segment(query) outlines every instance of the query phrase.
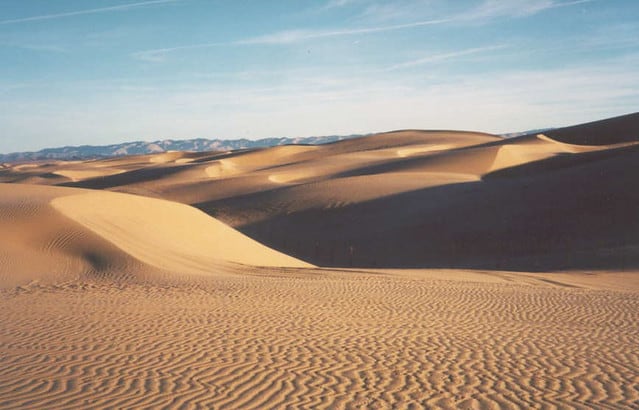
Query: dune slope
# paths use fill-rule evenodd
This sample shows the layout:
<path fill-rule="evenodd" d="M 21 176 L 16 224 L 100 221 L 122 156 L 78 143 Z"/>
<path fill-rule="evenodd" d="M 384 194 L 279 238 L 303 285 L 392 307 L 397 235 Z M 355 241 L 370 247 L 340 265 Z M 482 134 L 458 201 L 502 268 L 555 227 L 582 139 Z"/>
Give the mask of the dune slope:
<path fill-rule="evenodd" d="M 87 191 L 75 189 L 14 184 L 0 184 L 0 226 L 2 234 L 0 252 L 0 286 L 9 287 L 34 281 L 55 282 L 91 275 L 118 277 L 152 272 L 182 274 L 211 274 L 231 263 L 252 265 L 304 267 L 309 265 L 267 248 L 198 210 L 182 204 L 118 193 Z"/>
<path fill-rule="evenodd" d="M 633 113 L 608 119 L 556 129 L 547 132 L 548 135 L 560 141 L 580 145 L 609 145 L 630 142 L 636 142 L 639 138 L 639 113 Z"/>
<path fill-rule="evenodd" d="M 288 256 L 274 251 L 256 242 L 198 210 L 178 203 L 125 194 L 105 192 L 89 192 L 78 195 L 61 197 L 52 200 L 51 205 L 67 217 L 76 221 L 117 246 L 129 254 L 146 263 L 164 269 L 178 271 L 185 269 L 206 272 L 218 262 L 231 262 L 249 265 L 270 266 L 305 267 L 311 266 Z"/>
<path fill-rule="evenodd" d="M 295 145 L 226 153 L 193 154 L 171 153 L 64 165 L 59 163 L 11 166 L 0 172 L 0 178 L 125 192 L 184 203 L 198 208 L 265 245 L 315 265 L 357 267 L 396 267 L 505 269 L 527 271 L 578 269 L 639 269 L 639 231 L 634 211 L 639 205 L 637 190 L 627 188 L 636 186 L 639 114 L 631 115 L 509 139 L 478 133 L 450 131 L 395 131 L 318 146 Z M 76 180 L 59 181 L 63 174 Z"/>

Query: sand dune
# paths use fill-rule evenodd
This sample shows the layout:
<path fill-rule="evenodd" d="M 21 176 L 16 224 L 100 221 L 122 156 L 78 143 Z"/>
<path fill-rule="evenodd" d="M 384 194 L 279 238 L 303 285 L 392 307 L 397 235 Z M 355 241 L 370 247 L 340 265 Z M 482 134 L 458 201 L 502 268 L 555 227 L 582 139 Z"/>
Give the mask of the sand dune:
<path fill-rule="evenodd" d="M 611 145 L 623 143 L 636 143 L 639 135 L 639 128 L 638 113 L 634 113 L 613 118 L 551 130 L 545 133 L 552 138 L 562 142 L 578 145 Z"/>
<path fill-rule="evenodd" d="M 149 267 L 179 274 L 211 274 L 216 271 L 223 271 L 228 263 L 271 266 L 293 266 L 304 267 L 309 265 L 269 249 L 197 210 L 181 204 L 117 193 L 88 191 L 65 188 L 0 184 L 0 222 L 3 244 L 0 254 L 0 288 L 26 284 L 33 281 L 48 282 L 90 276 L 120 275 L 127 272 L 149 272 Z"/>
<path fill-rule="evenodd" d="M 123 170 L 115 169 L 104 170 L 102 169 L 81 169 L 77 170 L 73 169 L 60 169 L 55 171 L 55 174 L 68 178 L 72 181 L 78 181 L 91 178 L 101 177 L 118 174 L 124 172 Z"/>
<path fill-rule="evenodd" d="M 397 150 L 397 155 L 401 157 L 412 156 L 410 155 L 420 154 L 426 152 L 441 151 L 456 148 L 456 146 L 451 144 L 428 144 L 424 145 L 419 145 L 413 146 L 409 148 L 401 148 Z"/>
<path fill-rule="evenodd" d="M 288 146 L 233 152 L 190 153 L 174 152 L 90 161 L 2 164 L 0 172 L 0 262 L 0 409 L 78 408 L 329 408 L 333 409 L 440 408 L 636 408 L 639 398 L 639 327 L 636 322 L 639 311 L 639 190 L 635 189 L 639 172 L 639 113 L 613 119 L 509 139 L 479 133 L 447 131 L 395 131 L 319 146 Z"/>
<path fill-rule="evenodd" d="M 492 165 L 488 172 L 514 167 L 540 161 L 562 155 L 614 150 L 614 149 L 632 146 L 637 142 L 631 142 L 603 145 L 580 145 L 563 142 L 549 137 L 543 134 L 538 134 L 534 136 L 526 136 L 514 139 L 511 144 L 502 144 Z"/>
<path fill-rule="evenodd" d="M 72 190 L 24 185 L 12 185 L 0 184 L 0 230 L 2 234 L 2 246 L 0 250 L 0 287 L 9 287 L 26 284 L 36 281 L 42 283 L 51 283 L 75 279 L 82 275 L 92 275 L 109 272 L 130 272 L 140 268 L 135 260 L 120 252 L 116 247 L 55 211 L 48 203 L 56 197 L 76 193 Z"/>
<path fill-rule="evenodd" d="M 99 177 L 80 178 L 81 174 L 66 174 L 76 180 L 59 181 L 64 164 L 47 164 L 41 168 L 11 169 L 2 171 L 19 182 L 23 172 L 27 178 L 45 178 L 47 183 L 124 192 L 165 199 L 197 207 L 267 246 L 317 265 L 373 267 L 444 267 L 523 270 L 543 270 L 618 268 L 639 268 L 639 232 L 633 210 L 638 196 L 626 187 L 635 185 L 637 142 L 621 132 L 622 139 L 602 134 L 606 127 L 639 121 L 637 115 L 506 140 L 481 133 L 445 131 L 396 131 L 319 146 L 285 146 L 228 153 L 168 153 L 74 164 L 74 169 L 102 173 Z M 603 136 L 593 143 L 573 136 L 574 130 Z M 57 177 L 51 179 L 37 173 L 39 169 Z"/>
<path fill-rule="evenodd" d="M 179 160 L 181 163 L 188 162 L 189 158 L 186 158 L 184 152 L 176 151 L 171 151 L 160 154 L 149 156 L 149 161 L 153 163 L 166 163 L 173 162 L 177 163 Z M 180 161 L 185 159 L 188 161 Z"/>
<path fill-rule="evenodd" d="M 310 265 L 274 251 L 250 239 L 222 223 L 195 209 L 181 204 L 136 196 L 106 192 L 91 192 L 56 198 L 50 203 L 53 207 L 69 218 L 81 224 L 117 246 L 137 259 L 151 265 L 173 271 L 194 271 L 209 272 L 218 262 L 230 262 L 261 266 L 310 267 Z"/>

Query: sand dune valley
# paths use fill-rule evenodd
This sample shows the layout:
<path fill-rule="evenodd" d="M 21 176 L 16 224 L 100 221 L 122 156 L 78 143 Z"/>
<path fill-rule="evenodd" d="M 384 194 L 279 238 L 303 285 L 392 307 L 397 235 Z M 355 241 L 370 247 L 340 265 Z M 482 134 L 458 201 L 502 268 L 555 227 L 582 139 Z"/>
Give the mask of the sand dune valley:
<path fill-rule="evenodd" d="M 0 409 L 174 408 L 179 409 L 389 409 L 393 408 L 524 409 L 532 408 L 639 409 L 639 117 L 638 113 L 509 139 L 479 132 L 406 130 L 383 133 L 321 145 L 292 145 L 226 152 L 175 152 L 94 160 L 4 163 L 0 170 Z"/>

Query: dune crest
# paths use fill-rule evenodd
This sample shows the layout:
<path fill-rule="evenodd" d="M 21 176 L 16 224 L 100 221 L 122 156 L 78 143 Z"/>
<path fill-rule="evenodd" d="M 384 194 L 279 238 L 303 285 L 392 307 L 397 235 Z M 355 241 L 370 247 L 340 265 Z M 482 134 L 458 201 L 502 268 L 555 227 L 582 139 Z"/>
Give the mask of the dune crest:
<path fill-rule="evenodd" d="M 628 116 L 507 139 L 477 132 L 400 130 L 355 138 L 318 146 L 296 145 L 225 152 L 194 153 L 174 152 L 92 161 L 42 163 L 27 167 L 10 165 L 0 171 L 0 181 L 77 187 L 126 192 L 191 205 L 275 250 L 318 265 L 373 267 L 462 267 L 523 270 L 560 270 L 570 268 L 639 267 L 639 239 L 632 210 L 639 200 L 630 186 L 634 186 L 639 144 L 633 130 L 639 127 L 639 113 Z M 350 246 L 357 248 L 351 259 Z M 205 257 L 202 266 L 210 263 Z"/>
<path fill-rule="evenodd" d="M 225 262 L 263 266 L 310 267 L 311 265 L 275 251 L 260 244 L 198 210 L 178 203 L 125 194 L 102 192 L 90 192 L 78 195 L 59 197 L 52 200 L 51 205 L 67 217 L 81 224 L 136 258 L 150 265 L 169 270 L 208 273 L 215 266 Z"/>
<path fill-rule="evenodd" d="M 46 284 L 63 282 L 93 275 L 101 276 L 109 274 L 113 280 L 133 274 L 141 276 L 145 268 L 142 263 L 117 248 L 104 239 L 64 216 L 50 206 L 49 202 L 58 197 L 77 194 L 78 190 L 64 188 L 24 185 L 0 184 L 0 229 L 2 233 L 0 251 L 0 288 L 8 288 L 33 282 Z"/>
<path fill-rule="evenodd" d="M 435 144 L 433 145 L 423 145 L 419 146 L 419 145 L 413 147 L 400 149 L 397 150 L 397 155 L 400 157 L 407 157 L 413 155 L 429 152 L 449 150 L 448 149 L 456 148 L 456 146 L 451 144 Z"/>
<path fill-rule="evenodd" d="M 86 179 L 120 174 L 124 172 L 124 170 L 116 169 L 102 169 L 99 168 L 95 169 L 60 169 L 55 171 L 55 174 L 60 175 L 69 179 L 74 182 L 79 181 Z"/>
<path fill-rule="evenodd" d="M 570 143 L 559 140 L 548 136 L 544 134 L 538 134 L 537 138 L 543 141 L 555 144 L 559 146 L 567 152 L 576 153 L 587 152 L 602 151 L 610 149 L 625 147 L 639 144 L 639 141 L 615 142 L 616 143 L 605 144 L 589 145 L 584 143 L 580 144 Z"/>
<path fill-rule="evenodd" d="M 94 275 L 103 276 L 108 274 L 112 278 L 162 276 L 195 274 L 202 275 L 215 275 L 236 264 L 266 266 L 307 267 L 311 265 L 273 250 L 251 239 L 198 210 L 182 204 L 126 194 L 90 191 L 68 188 L 15 184 L 0 184 L 0 229 L 2 233 L 2 245 L 0 249 L 0 288 L 26 284 L 30 282 L 52 283 Z"/>

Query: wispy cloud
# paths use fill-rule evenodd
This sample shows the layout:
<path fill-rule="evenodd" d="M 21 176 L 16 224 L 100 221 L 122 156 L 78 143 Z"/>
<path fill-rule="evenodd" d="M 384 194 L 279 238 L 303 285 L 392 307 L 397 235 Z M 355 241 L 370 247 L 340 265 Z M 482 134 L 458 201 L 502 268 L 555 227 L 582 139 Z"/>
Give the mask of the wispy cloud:
<path fill-rule="evenodd" d="M 234 43 L 215 42 L 217 43 L 205 43 L 181 46 L 144 50 L 132 53 L 131 56 L 138 60 L 150 62 L 160 62 L 165 61 L 167 54 L 172 52 L 186 50 L 203 49 L 230 45 Z"/>
<path fill-rule="evenodd" d="M 518 18 L 530 16 L 552 9 L 579 5 L 592 2 L 597 0 L 482 0 L 476 2 L 475 5 L 467 6 L 449 14 L 447 18 L 452 22 L 466 23 L 483 23 L 500 18 Z M 444 3 L 455 3 L 441 0 L 397 0 L 392 2 L 382 3 L 377 2 L 369 3 L 358 18 L 370 21 L 387 21 L 412 18 L 416 19 L 432 17 L 437 10 L 441 10 Z"/>
<path fill-rule="evenodd" d="M 259 36 L 228 42 L 214 42 L 163 48 L 154 49 L 139 51 L 132 54 L 133 57 L 140 60 L 154 62 L 160 62 L 165 60 L 166 54 L 177 51 L 186 50 L 201 49 L 224 46 L 243 45 L 280 45 L 291 44 L 314 39 L 373 33 L 392 31 L 445 23 L 450 20 L 444 19 L 438 20 L 427 20 L 403 24 L 347 29 L 311 30 L 287 30 Z"/>
<path fill-rule="evenodd" d="M 75 137 L 79 142 L 89 134 L 108 143 L 117 138 L 130 139 L 132 135 L 142 138 L 155 138 L 159 135 L 191 136 L 196 135 L 247 137 L 326 135 L 380 131 L 403 128 L 446 129 L 466 129 L 499 132 L 568 125 L 627 112 L 639 102 L 639 75 L 635 68 L 639 60 L 636 56 L 632 58 L 607 60 L 596 67 L 577 65 L 559 69 L 508 71 L 493 74 L 479 73 L 455 76 L 428 84 L 412 84 L 399 76 L 348 77 L 331 81 L 316 81 L 310 87 L 307 79 L 272 87 L 257 87 L 240 83 L 198 85 L 186 89 L 160 88 L 156 91 L 141 92 L 134 88 L 107 89 L 95 95 L 94 104 L 87 110 L 85 101 L 65 101 L 61 96 L 36 102 L 17 99 L 13 95 L 0 99 L 0 118 L 8 135 L 34 135 L 30 142 L 46 143 L 45 139 L 37 140 L 45 127 L 49 134 L 64 136 L 65 142 Z M 16 150 L 17 143 L 2 140 L 0 150 Z M 77 122 L 77 110 L 87 111 L 85 121 Z"/>
<path fill-rule="evenodd" d="M 639 23 L 623 23 L 621 24 L 608 24 L 597 29 L 587 37 L 582 37 L 578 39 L 582 48 L 587 51 L 607 49 L 639 48 Z"/>
<path fill-rule="evenodd" d="M 237 41 L 235 44 L 258 44 L 262 45 L 275 44 L 289 44 L 312 39 L 343 36 L 393 31 L 420 27 L 441 24 L 451 21 L 451 19 L 433 19 L 402 24 L 367 27 L 348 29 L 324 30 L 292 30 L 282 31 Z"/>
<path fill-rule="evenodd" d="M 523 17 L 533 15 L 550 9 L 573 6 L 592 2 L 597 0 L 572 0 L 568 1 L 548 0 L 484 0 L 484 2 L 477 7 L 459 15 L 456 20 L 465 21 L 480 21 L 503 17 Z"/>
<path fill-rule="evenodd" d="M 16 24 L 21 23 L 37 21 L 56 19 L 82 15 L 95 14 L 107 12 L 128 10 L 130 9 L 155 5 L 178 2 L 183 0 L 147 0 L 149 1 L 138 2 L 106 7 L 73 11 L 26 17 L 14 19 L 0 20 L 0 25 Z"/>
<path fill-rule="evenodd" d="M 343 7 L 351 5 L 359 2 L 362 0 L 330 0 L 324 5 L 323 9 L 331 9 Z"/>
<path fill-rule="evenodd" d="M 426 64 L 444 61 L 454 59 L 465 56 L 479 54 L 492 51 L 506 48 L 506 45 L 496 45 L 492 46 L 488 46 L 472 48 L 450 52 L 448 53 L 433 54 L 425 57 L 397 64 L 388 67 L 383 71 L 392 71 L 409 68 Z"/>
<path fill-rule="evenodd" d="M 290 44 L 313 39 L 353 35 L 392 31 L 444 23 L 448 20 L 428 20 L 404 24 L 348 29 L 320 30 L 292 30 L 282 31 L 260 36 L 228 42 L 214 42 L 163 48 L 154 49 L 139 51 L 132 54 L 133 57 L 139 60 L 153 62 L 160 62 L 165 60 L 167 54 L 172 52 L 186 50 L 201 49 L 224 46 L 243 45 L 279 45 Z"/>
<path fill-rule="evenodd" d="M 396 31 L 456 22 L 483 21 L 501 17 L 525 16 L 535 14 L 551 8 L 566 7 L 591 2 L 597 0 L 573 0 L 569 1 L 547 0 L 486 0 L 476 8 L 458 14 L 436 19 L 431 19 L 391 25 L 381 25 L 353 28 L 315 30 L 285 30 L 229 42 L 214 42 L 137 51 L 131 55 L 136 59 L 151 62 L 161 62 L 165 60 L 167 54 L 178 51 L 237 45 L 287 45 L 316 39 L 377 33 Z M 326 7 L 339 7 L 350 4 L 357 0 L 335 0 L 327 2 Z"/>
<path fill-rule="evenodd" d="M 7 47 L 16 48 L 35 51 L 57 53 L 65 53 L 69 50 L 63 47 L 55 45 L 39 44 L 29 44 L 7 43 L 0 43 L 0 47 Z"/>
<path fill-rule="evenodd" d="M 365 21 L 382 22 L 399 21 L 409 19 L 420 19 L 433 18 L 437 15 L 437 11 L 442 2 L 437 0 L 395 0 L 391 2 L 378 2 L 374 1 L 366 3 L 358 19 Z"/>

